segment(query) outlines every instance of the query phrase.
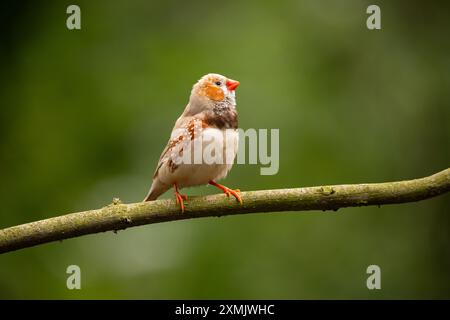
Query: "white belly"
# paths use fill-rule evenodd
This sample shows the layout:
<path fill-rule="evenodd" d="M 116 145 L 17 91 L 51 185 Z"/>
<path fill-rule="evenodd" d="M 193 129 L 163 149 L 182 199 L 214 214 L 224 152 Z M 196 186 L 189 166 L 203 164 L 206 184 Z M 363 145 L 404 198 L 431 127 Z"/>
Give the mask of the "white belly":
<path fill-rule="evenodd" d="M 160 178 L 163 183 L 171 186 L 175 183 L 180 187 L 186 187 L 206 184 L 211 180 L 218 180 L 225 177 L 232 166 L 238 149 L 238 140 L 239 136 L 237 130 L 222 130 L 214 128 L 208 128 L 201 131 L 201 137 L 188 142 L 183 147 L 183 152 L 187 150 L 191 150 L 191 158 L 184 153 L 181 155 L 178 153 L 172 154 L 170 158 L 175 164 L 175 168 L 171 168 L 167 160 L 161 168 Z M 197 146 L 195 150 L 198 154 L 194 157 L 194 145 Z M 198 150 L 201 144 L 201 151 Z M 183 162 L 182 156 L 185 157 Z"/>

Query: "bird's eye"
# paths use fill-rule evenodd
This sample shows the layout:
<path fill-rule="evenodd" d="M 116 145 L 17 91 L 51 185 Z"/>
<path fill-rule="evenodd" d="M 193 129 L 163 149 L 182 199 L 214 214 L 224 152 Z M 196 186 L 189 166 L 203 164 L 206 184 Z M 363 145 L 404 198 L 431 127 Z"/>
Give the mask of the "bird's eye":
<path fill-rule="evenodd" d="M 219 81 L 218 81 L 214 83 L 218 86 L 221 86 L 222 83 Z"/>

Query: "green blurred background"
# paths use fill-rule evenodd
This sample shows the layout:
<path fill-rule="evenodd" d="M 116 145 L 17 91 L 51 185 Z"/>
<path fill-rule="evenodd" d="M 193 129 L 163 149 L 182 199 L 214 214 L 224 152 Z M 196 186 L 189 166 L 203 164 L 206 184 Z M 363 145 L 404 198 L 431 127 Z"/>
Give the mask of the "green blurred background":
<path fill-rule="evenodd" d="M 223 74 L 242 82 L 237 92 L 240 128 L 280 128 L 280 170 L 276 176 L 261 176 L 257 165 L 236 165 L 223 184 L 247 190 L 347 183 L 376 182 L 423 177 L 450 166 L 450 12 L 448 2 L 376 1 L 171 1 L 77 1 L 3 1 L 1 5 L 0 99 L 1 228 L 71 212 L 97 208 L 110 203 L 114 196 L 125 202 L 139 202 L 149 189 L 154 168 L 174 122 L 185 106 L 192 84 L 209 71 Z M 0 255 L 0 298 L 280 298 L 291 299 L 340 298 L 450 298 L 450 199 L 448 195 L 422 202 L 390 206 L 344 209 L 332 214 L 320 212 L 261 214 L 174 222 L 82 237 Z M 76 3 L 81 7 L 82 30 L 70 32 L 66 27 L 66 6 Z M 382 290 L 369 291 L 366 287 L 366 268 L 373 263 L 382 267 Z M 67 290 L 65 269 L 73 263 L 82 267 L 82 290 Z M 371 31 L 366 28 L 368 4 L 380 5 L 383 30 Z M 217 193 L 212 187 L 188 188 L 187 195 Z"/>

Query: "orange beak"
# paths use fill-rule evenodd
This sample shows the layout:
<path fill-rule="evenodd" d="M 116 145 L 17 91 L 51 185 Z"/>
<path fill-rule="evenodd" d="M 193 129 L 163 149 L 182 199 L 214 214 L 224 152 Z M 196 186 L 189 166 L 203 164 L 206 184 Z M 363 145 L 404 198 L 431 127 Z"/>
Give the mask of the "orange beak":
<path fill-rule="evenodd" d="M 226 81 L 226 85 L 228 90 L 230 91 L 234 91 L 239 85 L 239 81 L 237 81 L 229 79 L 229 80 Z"/>

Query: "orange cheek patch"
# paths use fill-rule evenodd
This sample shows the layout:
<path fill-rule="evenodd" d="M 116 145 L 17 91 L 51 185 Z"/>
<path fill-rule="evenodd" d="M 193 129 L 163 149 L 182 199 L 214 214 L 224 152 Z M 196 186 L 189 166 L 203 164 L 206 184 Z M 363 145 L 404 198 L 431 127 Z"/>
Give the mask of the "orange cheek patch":
<path fill-rule="evenodd" d="M 211 99 L 216 101 L 220 101 L 224 99 L 224 94 L 223 90 L 217 87 L 213 86 L 207 86 L 205 92 L 207 97 Z"/>

